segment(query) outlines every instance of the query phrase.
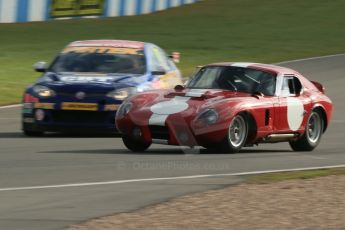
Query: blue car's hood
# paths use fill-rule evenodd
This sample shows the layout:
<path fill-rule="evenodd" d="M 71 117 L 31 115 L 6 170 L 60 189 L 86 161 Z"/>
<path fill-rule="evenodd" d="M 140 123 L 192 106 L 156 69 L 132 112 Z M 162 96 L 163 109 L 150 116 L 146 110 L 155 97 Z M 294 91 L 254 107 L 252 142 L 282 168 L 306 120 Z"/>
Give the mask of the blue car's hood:
<path fill-rule="evenodd" d="M 89 90 L 106 91 L 114 89 L 126 87 L 137 86 L 142 81 L 137 74 L 109 74 L 87 73 L 54 73 L 48 72 L 41 78 L 35 83 L 43 85 L 59 91 L 81 90 Z"/>

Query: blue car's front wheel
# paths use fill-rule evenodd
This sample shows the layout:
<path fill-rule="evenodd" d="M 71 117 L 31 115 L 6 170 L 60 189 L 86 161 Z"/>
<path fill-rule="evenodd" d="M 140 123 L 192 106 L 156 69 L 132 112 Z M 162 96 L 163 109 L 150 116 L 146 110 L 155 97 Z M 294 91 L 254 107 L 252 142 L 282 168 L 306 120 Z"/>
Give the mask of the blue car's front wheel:
<path fill-rule="evenodd" d="M 44 134 L 44 132 L 39 130 L 33 129 L 29 127 L 28 126 L 27 124 L 23 123 L 22 126 L 23 134 L 26 136 L 34 136 L 32 137 L 43 136 Z"/>
<path fill-rule="evenodd" d="M 23 130 L 23 134 L 26 136 L 35 136 L 33 137 L 43 136 L 44 134 L 44 132 L 40 131 L 33 131 L 27 130 Z"/>

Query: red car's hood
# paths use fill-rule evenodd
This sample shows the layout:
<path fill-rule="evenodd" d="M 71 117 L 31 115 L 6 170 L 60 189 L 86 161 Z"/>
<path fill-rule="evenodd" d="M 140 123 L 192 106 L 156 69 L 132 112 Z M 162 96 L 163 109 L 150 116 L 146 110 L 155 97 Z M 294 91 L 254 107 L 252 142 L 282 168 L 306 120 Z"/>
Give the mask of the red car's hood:
<path fill-rule="evenodd" d="M 233 100 L 243 98 L 241 99 L 252 97 L 252 95 L 248 93 L 225 90 L 207 89 L 184 89 L 186 90 L 178 91 L 173 90 L 167 91 L 154 91 L 140 94 L 133 100 L 138 110 L 149 110 L 153 113 L 158 114 L 174 114 L 182 112 L 186 115 L 190 114 L 189 115 L 197 113 L 201 110 L 208 107 L 213 106 L 218 103 L 222 103 L 224 99 L 228 99 Z"/>
<path fill-rule="evenodd" d="M 198 116 L 208 109 L 213 109 L 217 111 L 221 120 L 228 120 L 233 114 L 229 111 L 237 108 L 236 104 L 240 105 L 243 102 L 251 100 L 256 100 L 251 94 L 247 93 L 223 90 L 202 89 L 186 89 L 179 91 L 174 90 L 168 91 L 152 91 L 138 94 L 129 99 L 133 105 L 131 110 L 128 115 L 134 124 L 143 126 L 152 125 L 164 126 L 166 124 L 176 127 L 185 126 L 186 124 L 191 125 L 196 118 Z"/>
<path fill-rule="evenodd" d="M 176 90 L 165 92 L 163 95 L 166 97 L 183 96 L 195 98 L 201 98 L 205 100 L 213 98 L 217 98 L 219 99 L 223 98 L 240 97 L 247 97 L 252 95 L 250 94 L 245 92 L 233 91 L 217 89 L 184 89 L 186 90 L 178 91 L 174 91 Z"/>

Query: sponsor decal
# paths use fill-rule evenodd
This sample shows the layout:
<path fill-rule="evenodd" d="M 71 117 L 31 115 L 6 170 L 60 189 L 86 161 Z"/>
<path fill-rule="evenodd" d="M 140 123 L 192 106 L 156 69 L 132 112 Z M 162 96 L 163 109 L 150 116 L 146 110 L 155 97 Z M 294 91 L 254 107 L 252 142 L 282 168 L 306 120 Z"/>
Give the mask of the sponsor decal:
<path fill-rule="evenodd" d="M 96 111 L 98 110 L 98 106 L 97 103 L 81 103 L 67 102 L 63 102 L 61 106 L 61 109 L 64 110 L 81 110 L 92 111 Z"/>
<path fill-rule="evenodd" d="M 75 16 L 102 15 L 103 13 L 104 0 L 52 0 L 51 11 L 51 16 L 54 17 L 64 17 Z"/>
<path fill-rule="evenodd" d="M 79 53 L 90 53 L 109 54 L 115 54 L 134 55 L 144 55 L 144 53 L 143 49 L 132 48 L 112 47 L 100 47 L 94 46 L 90 47 L 86 46 L 82 47 L 84 46 L 77 47 L 79 46 L 71 46 L 66 48 L 61 52 L 66 53 L 70 52 Z"/>
<path fill-rule="evenodd" d="M 111 47 L 126 48 L 143 49 L 145 44 L 144 42 L 140 42 L 121 40 L 90 40 L 88 41 L 76 41 L 70 44 L 70 47 Z"/>
<path fill-rule="evenodd" d="M 99 76 L 64 76 L 60 77 L 61 81 L 70 82 L 93 82 L 106 83 L 111 81 L 114 79 L 111 77 L 107 77 L 103 75 Z"/>
<path fill-rule="evenodd" d="M 118 104 L 107 104 L 106 106 L 105 104 L 104 110 L 107 111 L 114 111 L 118 110 L 118 109 L 120 105 Z"/>
<path fill-rule="evenodd" d="M 37 108 L 42 109 L 54 109 L 54 107 L 55 103 L 35 103 L 34 106 L 34 108 L 39 109 Z"/>

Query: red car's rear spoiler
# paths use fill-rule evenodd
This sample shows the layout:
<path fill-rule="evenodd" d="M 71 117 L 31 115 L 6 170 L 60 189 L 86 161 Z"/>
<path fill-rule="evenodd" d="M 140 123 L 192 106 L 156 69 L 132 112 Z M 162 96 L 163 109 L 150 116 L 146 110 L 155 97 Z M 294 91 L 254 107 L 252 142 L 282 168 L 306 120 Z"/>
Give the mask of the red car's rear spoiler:
<path fill-rule="evenodd" d="M 317 87 L 317 89 L 321 91 L 319 92 L 325 93 L 325 88 L 321 83 L 314 81 L 310 81 Z"/>

